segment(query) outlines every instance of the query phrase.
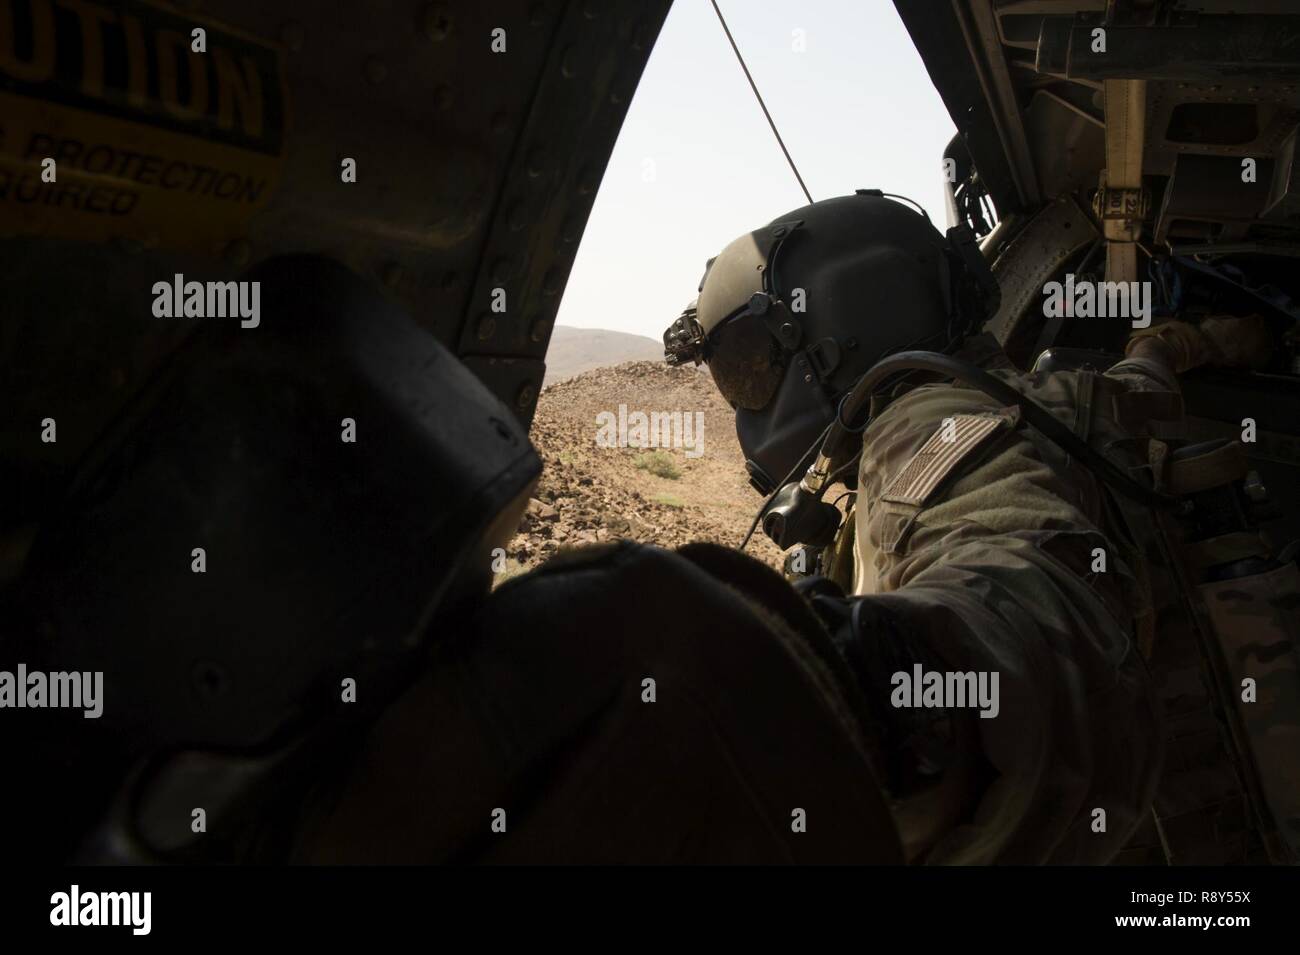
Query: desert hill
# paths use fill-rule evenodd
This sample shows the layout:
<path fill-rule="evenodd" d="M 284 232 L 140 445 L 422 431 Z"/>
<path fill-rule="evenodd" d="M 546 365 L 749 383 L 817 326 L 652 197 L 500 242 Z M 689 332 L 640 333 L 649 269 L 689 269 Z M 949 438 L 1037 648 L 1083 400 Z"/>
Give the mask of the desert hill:
<path fill-rule="evenodd" d="M 762 499 L 748 484 L 729 406 L 718 395 L 707 372 L 691 367 L 668 367 L 661 360 L 634 362 L 588 372 L 542 389 L 530 435 L 544 462 L 544 473 L 519 533 L 507 547 L 507 577 L 533 567 L 561 548 L 626 537 L 671 548 L 693 540 L 709 540 L 737 546 Z M 678 436 L 686 447 L 651 448 L 619 445 L 619 418 L 627 445 L 646 444 L 646 427 L 638 430 L 639 412 L 647 417 L 657 412 L 660 438 Z M 779 568 L 781 552 L 759 530 L 746 551 Z M 702 441 L 696 441 L 698 424 L 702 423 Z"/>
<path fill-rule="evenodd" d="M 556 326 L 553 330 L 546 356 L 547 365 L 543 385 L 556 383 L 593 369 L 635 361 L 663 362 L 663 346 L 661 341 L 644 336 L 608 330 Z"/>

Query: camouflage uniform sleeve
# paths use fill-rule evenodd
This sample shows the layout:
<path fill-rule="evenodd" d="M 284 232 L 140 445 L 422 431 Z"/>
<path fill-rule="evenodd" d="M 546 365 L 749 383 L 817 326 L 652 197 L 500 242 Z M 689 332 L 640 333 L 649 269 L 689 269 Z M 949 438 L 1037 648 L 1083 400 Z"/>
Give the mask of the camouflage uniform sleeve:
<path fill-rule="evenodd" d="M 965 818 L 942 835 L 925 856 L 928 862 L 1087 863 L 1107 861 L 1119 850 L 1151 803 L 1160 762 L 1160 734 L 1132 624 L 1137 597 L 1126 555 L 1104 531 L 1102 495 L 1091 475 L 1005 420 L 973 446 L 940 455 L 928 478 L 916 481 L 918 455 L 948 422 L 1007 413 L 981 393 L 958 387 L 930 386 L 914 390 L 889 406 L 866 432 L 858 495 L 857 594 L 869 594 L 866 626 L 858 640 L 890 642 L 885 659 L 923 661 L 944 672 L 997 674 L 997 716 L 981 717 L 975 709 L 949 715 L 974 728 L 984 773 Z M 1073 402 L 1069 377 L 1036 398 L 1061 413 Z M 889 694 L 888 673 L 867 677 L 872 695 Z M 911 498 L 899 482 L 921 487 Z"/>
<path fill-rule="evenodd" d="M 1105 377 L 1122 384 L 1130 391 L 1153 391 L 1180 394 L 1180 388 L 1175 373 L 1166 365 L 1147 358 L 1131 357 L 1118 362 L 1109 369 Z"/>

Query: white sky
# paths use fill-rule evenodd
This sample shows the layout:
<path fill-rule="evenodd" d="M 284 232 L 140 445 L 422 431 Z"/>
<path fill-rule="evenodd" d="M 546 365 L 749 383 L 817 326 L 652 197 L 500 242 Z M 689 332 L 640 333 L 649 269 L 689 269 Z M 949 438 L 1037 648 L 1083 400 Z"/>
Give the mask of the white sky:
<path fill-rule="evenodd" d="M 731 240 L 807 203 L 764 118 L 708 0 L 675 0 L 634 96 L 600 188 L 558 313 L 558 324 L 638 333 L 656 339 L 694 296 L 706 262 Z M 719 4 L 781 134 L 815 201 L 869 187 L 910 196 L 925 206 L 937 228 L 945 228 L 940 159 L 955 130 L 890 0 L 719 0 Z M 806 50 L 795 51 L 796 31 L 801 29 Z"/>

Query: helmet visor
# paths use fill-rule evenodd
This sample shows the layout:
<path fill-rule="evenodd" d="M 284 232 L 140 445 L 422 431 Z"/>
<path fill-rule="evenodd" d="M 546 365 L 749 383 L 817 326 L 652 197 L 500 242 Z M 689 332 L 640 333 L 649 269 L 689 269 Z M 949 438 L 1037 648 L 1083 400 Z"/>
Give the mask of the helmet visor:
<path fill-rule="evenodd" d="M 765 407 L 776 392 L 784 376 L 786 368 L 784 352 L 761 319 L 751 314 L 743 313 L 720 324 L 709 336 L 707 364 L 717 387 L 722 395 L 732 406 L 757 411 Z"/>

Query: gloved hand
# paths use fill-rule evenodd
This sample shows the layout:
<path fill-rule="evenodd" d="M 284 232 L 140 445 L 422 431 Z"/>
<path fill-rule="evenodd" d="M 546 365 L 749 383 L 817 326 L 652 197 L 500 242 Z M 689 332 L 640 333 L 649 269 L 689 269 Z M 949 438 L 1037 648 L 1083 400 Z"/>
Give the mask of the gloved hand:
<path fill-rule="evenodd" d="M 1198 324 L 1175 320 L 1133 332 L 1126 346 L 1125 357 L 1134 357 L 1144 344 L 1154 339 L 1165 347 L 1172 361 L 1175 372 L 1179 373 L 1205 365 L 1231 367 L 1263 367 L 1272 356 L 1273 340 L 1267 322 L 1259 315 L 1241 317 L 1219 316 L 1208 318 Z"/>

